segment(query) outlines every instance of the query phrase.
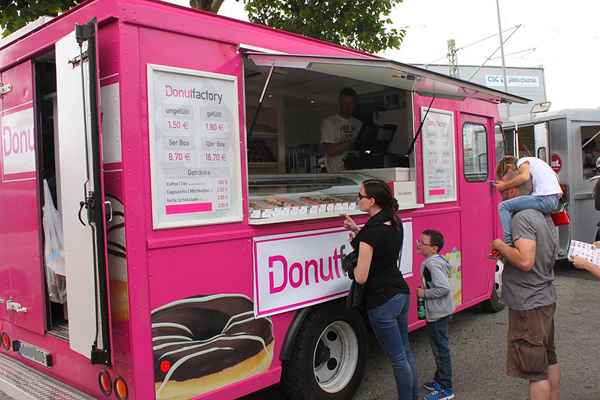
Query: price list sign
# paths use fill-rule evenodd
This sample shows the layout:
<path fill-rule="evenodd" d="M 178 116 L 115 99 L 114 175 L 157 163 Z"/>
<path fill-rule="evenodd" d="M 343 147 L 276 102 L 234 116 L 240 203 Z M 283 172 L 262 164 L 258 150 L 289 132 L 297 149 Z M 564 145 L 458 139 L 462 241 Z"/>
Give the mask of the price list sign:
<path fill-rule="evenodd" d="M 423 162 L 425 201 L 427 203 L 447 202 L 456 200 L 456 171 L 454 125 L 453 113 L 446 111 L 430 109 L 426 119 L 423 124 L 422 133 Z M 427 110 L 423 107 L 420 115 L 425 116 Z"/>
<path fill-rule="evenodd" d="M 148 65 L 149 125 L 151 149 L 153 224 L 155 229 L 233 222 L 242 221 L 239 125 L 237 79 L 233 76 L 155 65 Z"/>

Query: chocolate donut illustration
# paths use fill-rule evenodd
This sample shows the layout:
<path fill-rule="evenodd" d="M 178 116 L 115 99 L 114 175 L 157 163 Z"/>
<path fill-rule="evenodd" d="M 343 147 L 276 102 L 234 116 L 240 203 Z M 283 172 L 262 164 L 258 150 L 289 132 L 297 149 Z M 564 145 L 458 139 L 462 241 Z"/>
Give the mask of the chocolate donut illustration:
<path fill-rule="evenodd" d="M 117 197 L 111 194 L 107 194 L 106 198 L 110 201 L 112 209 L 112 220 L 108 223 L 107 230 L 107 248 L 110 282 L 111 306 L 112 317 L 114 321 L 127 321 L 129 318 L 128 299 L 127 266 L 125 238 L 125 222 L 124 205 Z"/>
<path fill-rule="evenodd" d="M 255 318 L 252 301 L 246 296 L 239 294 L 216 294 L 218 295 L 197 296 L 171 302 L 152 311 L 152 332 L 156 398 L 161 400 L 170 399 L 189 399 L 204 393 L 244 379 L 265 371 L 270 367 L 273 355 L 274 340 L 271 320 L 267 318 Z"/>

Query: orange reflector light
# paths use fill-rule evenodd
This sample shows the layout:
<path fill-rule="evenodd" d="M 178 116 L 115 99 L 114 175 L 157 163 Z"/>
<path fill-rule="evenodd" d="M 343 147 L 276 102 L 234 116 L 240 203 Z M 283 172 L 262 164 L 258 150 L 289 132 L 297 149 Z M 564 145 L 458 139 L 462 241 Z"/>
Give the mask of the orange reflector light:
<path fill-rule="evenodd" d="M 9 351 L 11 347 L 11 342 L 10 338 L 6 333 L 2 333 L 1 338 L 2 347 L 6 350 Z"/>
<path fill-rule="evenodd" d="M 128 397 L 128 390 L 127 385 L 124 379 L 120 377 L 119 377 L 115 379 L 114 384 L 114 388 L 116 396 L 119 400 L 126 400 Z"/>
<path fill-rule="evenodd" d="M 163 373 L 167 373 L 171 367 L 171 362 L 168 360 L 162 360 L 160 363 L 159 367 L 161 372 Z"/>
<path fill-rule="evenodd" d="M 105 395 L 108 396 L 112 393 L 112 382 L 109 374 L 106 370 L 99 373 L 98 380 L 101 392 Z"/>

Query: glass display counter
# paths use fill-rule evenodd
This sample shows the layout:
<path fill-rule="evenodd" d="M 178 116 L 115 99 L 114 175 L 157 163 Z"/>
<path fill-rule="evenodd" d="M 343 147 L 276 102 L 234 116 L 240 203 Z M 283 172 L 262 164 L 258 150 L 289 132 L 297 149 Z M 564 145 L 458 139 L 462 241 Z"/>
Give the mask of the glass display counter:
<path fill-rule="evenodd" d="M 249 199 L 250 219 L 250 224 L 259 224 L 307 219 L 314 219 L 334 216 L 338 216 L 343 213 L 353 214 L 362 213 L 358 210 L 356 201 L 360 183 L 370 177 L 359 174 L 286 174 L 284 175 L 255 175 L 249 177 L 249 183 L 250 195 Z"/>
<path fill-rule="evenodd" d="M 249 177 L 249 204 L 250 224 L 257 225 L 298 220 L 303 220 L 338 217 L 342 214 L 354 215 L 364 213 L 358 209 L 357 201 L 360 183 L 373 176 L 357 173 L 347 172 L 336 174 L 296 174 L 274 175 L 255 175 Z M 402 204 L 401 208 L 406 209 L 420 207 L 416 204 Z"/>

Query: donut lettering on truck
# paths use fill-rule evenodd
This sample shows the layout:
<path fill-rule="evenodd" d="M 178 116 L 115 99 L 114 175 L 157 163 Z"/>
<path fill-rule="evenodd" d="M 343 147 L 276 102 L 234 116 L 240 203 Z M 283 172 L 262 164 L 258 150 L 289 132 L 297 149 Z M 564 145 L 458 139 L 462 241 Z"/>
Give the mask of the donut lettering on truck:
<path fill-rule="evenodd" d="M 331 300 L 344 296 L 350 288 L 351 282 L 342 270 L 342 258 L 353 250 L 349 243 L 348 232 L 342 228 L 334 228 L 302 232 L 267 236 L 254 238 L 253 248 L 254 256 L 254 300 L 255 314 L 259 316 L 274 315 Z M 404 275 L 409 275 L 412 270 L 412 246 L 403 246 L 400 267 Z M 412 236 L 412 221 L 402 221 L 406 240 L 410 240 Z"/>
<path fill-rule="evenodd" d="M 35 146 L 31 129 L 27 128 L 19 130 L 14 130 L 9 126 L 5 126 L 2 130 L 4 156 L 7 157 L 14 154 L 14 155 L 26 153 L 35 151 Z"/>
<path fill-rule="evenodd" d="M 7 115 L 1 116 L 1 140 L 2 150 L 3 170 L 5 175 L 26 172 L 31 172 L 35 170 L 35 147 L 33 119 L 33 109 L 31 108 Z"/>
<path fill-rule="evenodd" d="M 165 96 L 168 97 L 186 98 L 214 102 L 221 105 L 223 94 L 218 92 L 211 92 L 207 90 L 203 90 L 194 88 L 185 89 L 177 88 L 167 84 L 165 87 Z"/>
<path fill-rule="evenodd" d="M 300 260 L 289 260 L 283 255 L 277 255 L 269 257 L 269 292 L 273 294 L 284 291 L 288 285 L 293 288 L 297 288 L 303 285 L 306 286 L 319 284 L 320 281 L 326 282 L 332 279 L 339 279 L 343 277 L 343 272 L 341 269 L 341 260 L 349 251 L 346 245 L 342 245 L 338 248 L 334 248 L 333 254 L 327 257 L 311 258 Z M 276 283 L 276 275 L 280 277 Z"/>
<path fill-rule="evenodd" d="M 341 266 L 341 258 L 352 251 L 348 241 L 348 233 L 342 228 L 312 231 L 255 238 L 254 245 L 255 311 L 258 316 L 275 314 L 303 307 L 312 304 L 343 296 L 350 287 L 350 281 L 343 272 Z"/>

